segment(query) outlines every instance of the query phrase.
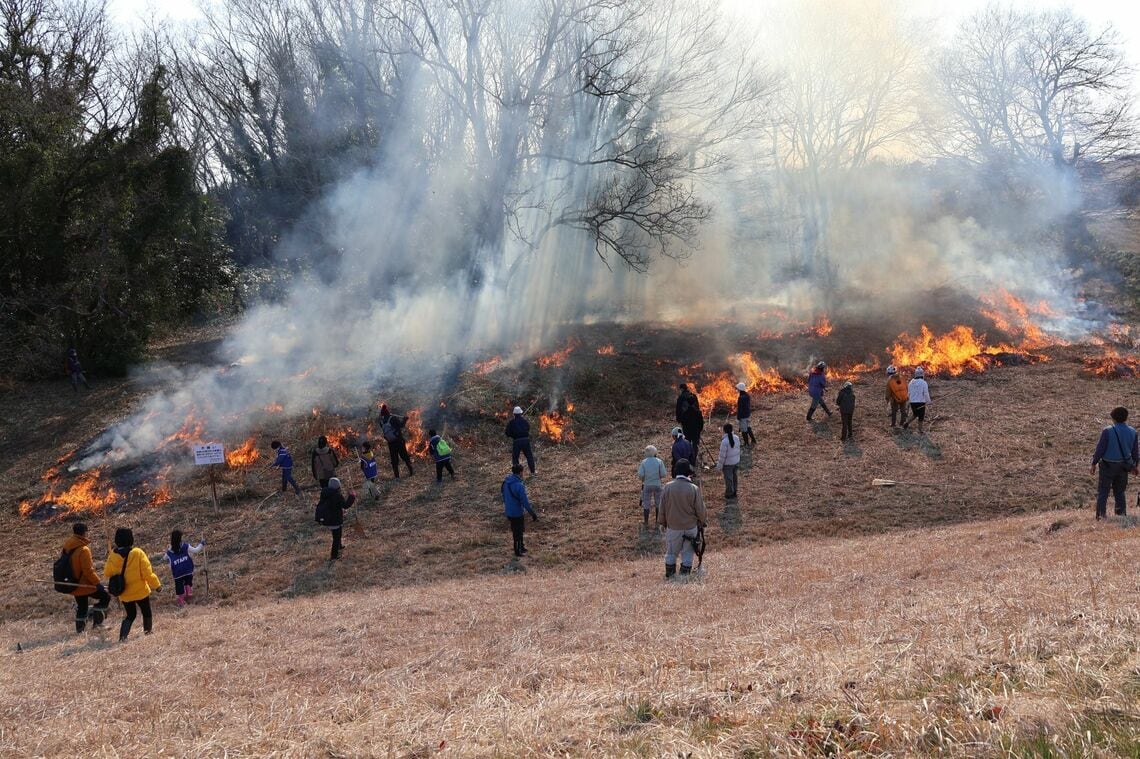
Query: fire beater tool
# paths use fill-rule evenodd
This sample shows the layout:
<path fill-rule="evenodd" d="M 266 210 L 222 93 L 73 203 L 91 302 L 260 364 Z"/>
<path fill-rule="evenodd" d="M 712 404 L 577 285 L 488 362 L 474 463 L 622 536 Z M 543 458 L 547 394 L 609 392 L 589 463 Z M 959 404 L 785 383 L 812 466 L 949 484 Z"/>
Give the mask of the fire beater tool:
<path fill-rule="evenodd" d="M 352 528 L 354 534 L 361 537 L 365 537 L 366 533 L 361 524 L 359 518 L 359 506 L 353 510 L 353 518 Z M 359 455 L 357 451 L 359 442 L 359 438 L 353 438 L 351 448 L 354 455 L 360 461 Z M 350 465 L 349 474 L 347 478 L 350 492 L 354 492 L 351 477 L 351 467 Z"/>
<path fill-rule="evenodd" d="M 872 485 L 878 487 L 892 487 L 900 485 L 904 485 L 922 487 L 943 487 L 944 485 L 940 483 L 932 483 L 912 481 L 899 481 L 888 479 L 876 478 L 872 480 Z"/>

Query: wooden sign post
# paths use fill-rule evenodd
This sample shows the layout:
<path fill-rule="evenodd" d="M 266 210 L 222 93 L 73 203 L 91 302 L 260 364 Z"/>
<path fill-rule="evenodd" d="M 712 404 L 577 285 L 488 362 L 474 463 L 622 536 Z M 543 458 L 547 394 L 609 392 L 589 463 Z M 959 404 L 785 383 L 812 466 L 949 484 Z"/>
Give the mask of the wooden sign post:
<path fill-rule="evenodd" d="M 205 465 L 209 467 L 209 475 L 212 498 L 215 510 L 219 508 L 216 485 L 214 464 L 225 464 L 224 447 L 219 443 L 209 443 L 207 444 L 194 446 L 195 465 Z"/>

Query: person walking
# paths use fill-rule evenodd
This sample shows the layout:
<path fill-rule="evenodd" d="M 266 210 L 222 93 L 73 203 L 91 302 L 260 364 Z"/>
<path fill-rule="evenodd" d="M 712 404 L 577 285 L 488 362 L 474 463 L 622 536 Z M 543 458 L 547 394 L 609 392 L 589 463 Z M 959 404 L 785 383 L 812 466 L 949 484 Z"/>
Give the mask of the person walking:
<path fill-rule="evenodd" d="M 525 457 L 529 470 L 532 475 L 536 473 L 536 465 L 530 439 L 530 425 L 523 415 L 522 407 L 515 406 L 512 411 L 512 419 L 507 423 L 504 434 L 512 440 L 512 468 L 520 464 L 520 453 Z"/>
<path fill-rule="evenodd" d="M 732 425 L 726 423 L 723 428 L 724 434 L 720 443 L 717 464 L 717 470 L 722 471 L 725 482 L 725 499 L 733 499 L 737 497 L 738 469 L 741 456 L 741 439 L 734 435 Z"/>
<path fill-rule="evenodd" d="M 665 579 L 672 579 L 677 573 L 676 560 L 679 554 L 681 559 L 680 576 L 691 575 L 694 553 L 693 542 L 697 539 L 698 529 L 705 525 L 707 516 L 702 494 L 699 487 L 691 481 L 692 469 L 688 461 L 682 461 L 678 463 L 676 477 L 663 488 L 660 521 L 665 530 L 666 553 L 665 558 Z"/>
<path fill-rule="evenodd" d="M 682 460 L 688 461 L 691 465 L 695 463 L 694 458 L 694 452 L 691 443 L 684 436 L 682 427 L 674 427 L 671 434 L 674 440 L 671 449 L 671 469 L 670 473 L 672 477 L 677 477 L 677 465 Z"/>
<path fill-rule="evenodd" d="M 663 462 L 657 457 L 658 452 L 656 447 L 652 445 L 647 445 L 644 450 L 645 458 L 640 462 L 637 473 L 642 485 L 640 501 L 643 513 L 643 523 L 647 528 L 650 509 L 659 512 L 661 494 L 666 473 Z"/>
<path fill-rule="evenodd" d="M 316 447 L 311 452 L 311 470 L 314 478 L 322 488 L 327 487 L 329 480 L 336 476 L 336 469 L 339 465 L 339 458 L 335 450 L 328 443 L 327 437 L 322 435 L 318 438 Z"/>
<path fill-rule="evenodd" d="M 685 437 L 692 446 L 692 458 L 690 462 L 696 470 L 701 438 L 705 421 L 696 395 L 692 395 L 694 401 L 685 407 L 681 424 Z"/>
<path fill-rule="evenodd" d="M 404 462 L 410 477 L 414 472 L 409 454 L 407 450 L 404 434 L 406 419 L 392 414 L 386 404 L 381 404 L 380 417 L 383 435 L 388 446 L 391 464 L 394 474 L 394 478 L 399 478 L 399 465 L 400 459 Z"/>
<path fill-rule="evenodd" d="M 1140 475 L 1140 451 L 1136 429 L 1126 424 L 1129 413 L 1126 407 L 1116 407 L 1109 413 L 1112 423 L 1102 431 L 1092 458 L 1090 473 L 1096 473 L 1099 464 L 1099 472 L 1096 505 L 1096 520 L 1106 518 L 1107 500 L 1110 489 L 1114 497 L 1114 514 L 1120 516 L 1126 516 L 1126 504 L 1125 495 L 1129 472 Z"/>
<path fill-rule="evenodd" d="M 379 499 L 378 470 L 378 464 L 376 460 L 371 442 L 366 441 L 361 445 L 358 461 L 366 487 L 370 497 L 375 501 Z"/>
<path fill-rule="evenodd" d="M 837 395 L 836 402 L 841 415 L 842 426 L 841 433 L 841 441 L 853 441 L 853 415 L 855 410 L 856 400 L 852 381 L 846 381 Z"/>
<path fill-rule="evenodd" d="M 171 534 L 171 548 L 165 552 L 165 558 L 170 566 L 175 585 L 176 604 L 181 608 L 193 595 L 194 564 L 192 557 L 202 551 L 206 544 L 205 540 L 193 546 L 183 540 L 182 530 L 174 529 Z"/>
<path fill-rule="evenodd" d="M 86 389 L 90 391 L 90 386 L 85 376 L 78 357 L 77 351 L 74 347 L 70 347 L 67 352 L 66 363 L 66 369 L 74 390 L 77 394 L 80 381 Z"/>
<path fill-rule="evenodd" d="M 126 642 L 132 626 L 140 610 L 142 615 L 144 634 L 150 635 L 154 626 L 150 598 L 151 592 L 161 588 L 161 582 L 153 570 L 149 557 L 145 551 L 135 546 L 133 532 L 128 528 L 118 528 L 113 536 L 114 550 L 109 554 L 104 567 L 104 580 L 109 583 L 112 577 L 119 574 L 124 575 L 125 587 L 119 597 L 126 615 L 120 626 L 119 641 Z"/>
<path fill-rule="evenodd" d="M 931 398 L 928 384 L 924 377 L 924 371 L 922 367 L 916 367 L 913 377 L 908 384 L 907 392 L 911 411 L 912 419 L 903 423 L 903 428 L 908 429 L 911 422 L 917 420 L 918 434 L 924 434 L 924 422 L 927 404 L 931 403 Z"/>
<path fill-rule="evenodd" d="M 347 498 L 343 494 L 340 480 L 334 477 L 329 479 L 328 485 L 322 489 L 316 509 L 316 521 L 330 530 L 332 538 L 330 561 L 338 560 L 343 546 L 342 537 L 345 510 L 353 506 L 356 499 L 355 493 L 350 493 Z"/>
<path fill-rule="evenodd" d="M 455 474 L 452 464 L 452 447 L 433 429 L 429 429 L 429 449 L 436 468 L 436 484 L 442 483 L 442 474 L 445 469 L 450 475 L 451 479 L 455 480 Z"/>
<path fill-rule="evenodd" d="M 822 408 L 829 419 L 833 414 L 824 401 L 824 394 L 826 387 L 826 363 L 820 360 L 809 373 L 808 382 L 808 393 L 812 400 L 806 417 L 808 422 L 812 421 L 814 413 L 817 408 Z"/>
<path fill-rule="evenodd" d="M 270 445 L 271 449 L 275 452 L 276 456 L 274 461 L 268 466 L 280 469 L 281 475 L 281 492 L 286 492 L 289 486 L 293 487 L 294 491 L 297 496 L 301 496 L 301 490 L 293 476 L 294 461 L 288 449 L 279 440 L 273 440 Z"/>
<path fill-rule="evenodd" d="M 87 620 L 91 620 L 93 630 L 101 626 L 110 605 L 111 597 L 99 580 L 94 564 L 87 536 L 87 524 L 77 523 L 72 526 L 72 534 L 64 542 L 62 549 L 69 557 L 72 573 L 76 586 L 69 593 L 76 601 L 75 629 L 78 634 L 84 632 Z M 93 598 L 96 602 L 94 607 L 89 609 L 89 602 Z"/>
<path fill-rule="evenodd" d="M 740 434 L 742 447 L 747 448 L 755 444 L 755 437 L 750 425 L 751 407 L 751 399 L 744 382 L 740 382 L 735 386 L 739 393 L 737 401 L 736 416 L 738 422 L 737 426 Z"/>
<path fill-rule="evenodd" d="M 538 522 L 538 516 L 530 504 L 526 488 L 521 476 L 524 469 L 521 464 L 516 463 L 512 467 L 511 474 L 506 477 L 501 486 L 501 492 L 504 504 L 504 513 L 510 524 L 513 540 L 513 549 L 515 557 L 521 557 L 528 552 L 524 543 L 525 521 L 525 513 L 530 513 L 533 522 Z"/>
<path fill-rule="evenodd" d="M 886 399 L 890 407 L 891 428 L 896 427 L 896 419 L 901 415 L 899 421 L 905 428 L 907 420 L 908 389 L 907 384 L 894 365 L 889 365 L 886 370 L 888 378 L 886 389 Z"/>

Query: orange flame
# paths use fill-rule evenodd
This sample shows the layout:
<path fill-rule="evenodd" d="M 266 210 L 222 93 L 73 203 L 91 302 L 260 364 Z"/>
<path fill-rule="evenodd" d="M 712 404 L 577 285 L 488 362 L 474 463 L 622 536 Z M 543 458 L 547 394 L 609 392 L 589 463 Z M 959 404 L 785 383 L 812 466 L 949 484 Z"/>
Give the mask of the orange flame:
<path fill-rule="evenodd" d="M 268 413 L 280 413 L 284 411 L 283 405 L 276 403 L 272 403 L 265 406 L 263 410 Z"/>
<path fill-rule="evenodd" d="M 1140 377 L 1140 357 L 1123 355 L 1113 348 L 1107 348 L 1102 355 L 1094 357 L 1083 358 L 1084 372 L 1090 375 L 1108 379 L 1116 379 L 1128 377 Z"/>
<path fill-rule="evenodd" d="M 153 494 L 149 506 L 156 507 L 164 505 L 172 500 L 172 490 L 169 483 L 169 477 L 173 467 L 167 465 L 157 477 L 158 485 Z"/>
<path fill-rule="evenodd" d="M 257 448 L 255 438 L 252 437 L 244 442 L 242 446 L 227 453 L 225 457 L 228 466 L 241 468 L 251 466 L 261 458 L 261 453 Z"/>
<path fill-rule="evenodd" d="M 558 367 L 563 365 L 571 353 L 580 345 L 581 341 L 576 337 L 571 337 L 567 342 L 566 347 L 560 350 L 544 356 L 539 357 L 536 361 L 537 365 L 542 368 Z"/>
<path fill-rule="evenodd" d="M 570 427 L 572 420 L 569 414 L 562 414 L 556 411 L 552 411 L 540 414 L 540 434 L 554 442 L 567 442 L 575 440 L 575 434 Z"/>
<path fill-rule="evenodd" d="M 350 453 L 353 449 L 359 443 L 360 437 L 352 427 L 346 427 L 340 430 L 335 430 L 326 434 L 327 439 L 331 445 L 340 449 L 346 453 Z"/>
<path fill-rule="evenodd" d="M 196 443 L 201 441 L 204 435 L 205 430 L 205 426 L 203 422 L 195 417 L 192 411 L 186 418 L 183 424 L 179 430 L 166 438 L 163 442 L 160 447 L 175 443 Z"/>
<path fill-rule="evenodd" d="M 1065 342 L 1049 335 L 1034 321 L 1034 317 L 1053 317 L 1057 315 L 1046 301 L 1030 306 L 1004 288 L 999 288 L 996 292 L 982 296 L 981 300 L 990 307 L 981 309 L 981 314 L 991 320 L 998 329 L 1013 337 L 1020 338 L 1020 343 L 1010 351 L 1023 351 L 1041 349 Z"/>
<path fill-rule="evenodd" d="M 120 496 L 111 485 L 104 485 L 101 481 L 103 473 L 99 470 L 94 470 L 83 475 L 67 489 L 57 493 L 52 489 L 37 501 L 24 501 L 19 505 L 20 516 L 28 516 L 39 507 L 48 504 L 53 504 L 66 515 L 96 514 L 115 504 Z"/>
<path fill-rule="evenodd" d="M 404 436 L 407 442 L 407 447 L 409 454 L 419 456 L 425 455 L 427 450 L 427 439 L 421 422 L 422 409 L 413 409 L 407 413 L 405 419 Z"/>
<path fill-rule="evenodd" d="M 740 392 L 735 387 L 742 380 L 751 394 L 772 394 L 794 390 L 794 385 L 782 377 L 776 369 L 765 369 L 758 363 L 750 352 L 745 352 L 729 359 L 729 363 L 739 366 L 738 373 L 724 372 L 711 376 L 710 381 L 696 389 L 701 409 L 706 416 L 710 415 L 718 404 L 734 409 Z M 701 364 L 696 364 L 691 368 L 699 368 Z"/>
<path fill-rule="evenodd" d="M 968 371 L 979 372 L 986 371 L 986 361 L 979 356 L 986 350 L 984 339 L 976 335 L 970 327 L 958 325 L 945 334 L 936 337 L 924 323 L 918 336 L 913 338 L 907 334 L 902 334 L 889 350 L 894 364 L 902 366 L 922 366 L 929 374 L 947 374 L 951 376 L 958 376 Z"/>
<path fill-rule="evenodd" d="M 811 331 L 819 337 L 825 337 L 831 334 L 833 330 L 833 326 L 829 319 L 826 315 L 822 315 L 813 327 Z"/>
<path fill-rule="evenodd" d="M 612 356 L 616 354 L 615 347 L 611 344 L 612 345 L 605 345 L 597 349 L 596 354 L 606 356 Z"/>
<path fill-rule="evenodd" d="M 484 376 L 490 373 L 502 364 L 502 360 L 501 356 L 495 356 L 484 361 L 475 363 L 472 368 L 472 371 L 477 374 Z"/>

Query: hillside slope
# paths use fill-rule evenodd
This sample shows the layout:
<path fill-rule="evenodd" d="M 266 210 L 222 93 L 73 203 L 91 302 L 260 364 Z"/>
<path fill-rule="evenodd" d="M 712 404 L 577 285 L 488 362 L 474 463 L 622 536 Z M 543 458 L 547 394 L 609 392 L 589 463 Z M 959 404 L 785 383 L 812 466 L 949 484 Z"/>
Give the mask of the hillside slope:
<path fill-rule="evenodd" d="M 805 541 L 752 549 L 710 550 L 701 582 L 664 584 L 659 559 L 443 582 L 424 588 L 347 592 L 289 601 L 159 612 L 154 635 L 116 644 L 112 633 L 68 634 L 66 616 L 3 623 L 1 669 L 7 686 L 0 695 L 0 749 L 6 756 L 65 755 L 82 748 L 90 755 L 375 756 L 737 755 L 818 754 L 836 749 L 898 754 L 937 752 L 972 756 L 1053 750 L 1062 755 L 1135 755 L 1140 748 L 1140 656 L 1137 649 L 1140 531 L 1066 512 L 872 537 Z"/>

